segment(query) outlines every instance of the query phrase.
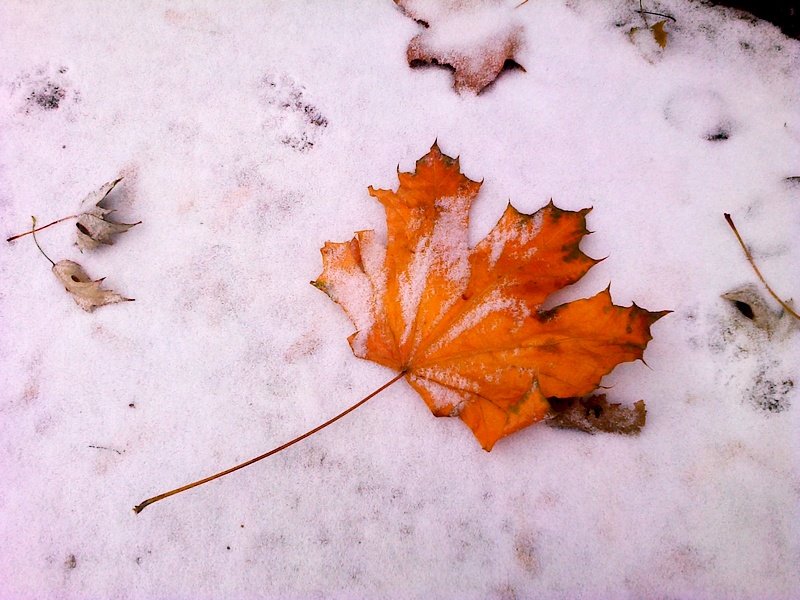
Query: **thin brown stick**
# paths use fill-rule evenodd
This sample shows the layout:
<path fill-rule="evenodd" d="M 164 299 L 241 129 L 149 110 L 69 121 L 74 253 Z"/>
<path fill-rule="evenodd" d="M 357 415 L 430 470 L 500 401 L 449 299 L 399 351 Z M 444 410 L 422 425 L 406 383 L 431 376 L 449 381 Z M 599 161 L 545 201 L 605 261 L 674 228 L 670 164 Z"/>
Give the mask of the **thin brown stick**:
<path fill-rule="evenodd" d="M 655 12 L 651 11 L 637 10 L 636 12 L 643 15 L 647 14 L 648 15 L 660 16 L 670 20 L 674 22 L 678 21 L 673 17 L 669 15 L 663 13 Z"/>
<path fill-rule="evenodd" d="M 747 259 L 758 277 L 775 300 L 790 314 L 795 318 L 800 320 L 800 315 L 796 312 L 785 302 L 778 296 L 766 281 L 756 264 L 750 252 L 737 229 L 730 214 L 724 212 L 724 217 L 734 233 L 745 254 Z"/>
<path fill-rule="evenodd" d="M 320 431 L 355 410 L 399 380 L 405 375 L 405 370 L 400 373 L 353 405 L 329 420 L 301 435 L 265 453 L 218 473 L 145 500 L 132 509 L 137 514 L 149 505 L 166 498 L 201 485 L 229 474 L 275 454 L 295 444 Z"/>
<path fill-rule="evenodd" d="M 647 12 L 644 10 L 642 0 L 639 0 L 639 10 L 634 12 L 638 12 L 642 18 L 644 23 L 645 28 L 649 29 L 649 25 L 647 21 L 647 17 L 646 16 Z"/>
<path fill-rule="evenodd" d="M 50 227 L 54 225 L 70 219 L 78 218 L 81 215 L 70 215 L 57 220 L 50 223 L 41 227 L 18 234 L 12 236 L 6 239 L 7 242 L 11 242 L 15 240 L 30 234 L 41 231 Z"/>
<path fill-rule="evenodd" d="M 39 244 L 35 234 L 36 230 L 36 220 L 35 216 L 32 216 L 32 227 L 31 232 L 34 242 L 37 247 L 42 255 L 50 262 L 53 267 L 55 267 L 55 263 L 43 250 Z"/>

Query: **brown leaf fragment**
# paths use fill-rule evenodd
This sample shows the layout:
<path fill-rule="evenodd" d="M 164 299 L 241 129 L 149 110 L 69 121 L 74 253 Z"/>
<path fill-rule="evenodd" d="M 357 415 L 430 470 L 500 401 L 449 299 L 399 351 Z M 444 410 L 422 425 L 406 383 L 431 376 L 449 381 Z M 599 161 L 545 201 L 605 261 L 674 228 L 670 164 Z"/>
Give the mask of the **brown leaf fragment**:
<path fill-rule="evenodd" d="M 668 39 L 668 32 L 666 32 L 664 28 L 668 20 L 661 20 L 656 23 L 650 27 L 654 39 L 661 49 L 666 47 Z"/>
<path fill-rule="evenodd" d="M 81 251 L 94 249 L 102 244 L 109 245 L 113 244 L 112 236 L 126 231 L 142 221 L 130 224 L 116 222 L 106 218 L 115 211 L 100 206 L 101 203 L 123 178 L 119 178 L 113 181 L 108 182 L 87 196 L 81 204 L 82 209 L 90 208 L 81 213 L 76 225 L 77 231 L 77 244 Z"/>
<path fill-rule="evenodd" d="M 545 422 L 552 427 L 567 429 L 575 429 L 589 433 L 601 432 L 634 435 L 639 433 L 646 421 L 646 409 L 644 401 L 640 400 L 630 406 L 607 402 L 605 394 L 600 394 L 578 398 L 549 398 L 552 416 Z"/>
<path fill-rule="evenodd" d="M 101 284 L 104 279 L 92 280 L 78 263 L 68 260 L 61 260 L 53 266 L 52 271 L 80 307 L 87 312 L 92 312 L 96 307 L 120 302 L 133 301 L 134 299 L 125 297 L 115 292 L 102 288 Z"/>
<path fill-rule="evenodd" d="M 412 38 L 407 49 L 407 60 L 411 67 L 422 65 L 439 65 L 452 68 L 454 72 L 454 89 L 459 93 L 469 91 L 477 94 L 494 82 L 508 61 L 514 61 L 522 45 L 523 38 L 521 25 L 516 22 L 512 8 L 496 0 L 478 0 L 467 2 L 460 0 L 449 0 L 434 4 L 412 0 L 394 0 L 404 14 L 424 25 L 426 29 Z"/>

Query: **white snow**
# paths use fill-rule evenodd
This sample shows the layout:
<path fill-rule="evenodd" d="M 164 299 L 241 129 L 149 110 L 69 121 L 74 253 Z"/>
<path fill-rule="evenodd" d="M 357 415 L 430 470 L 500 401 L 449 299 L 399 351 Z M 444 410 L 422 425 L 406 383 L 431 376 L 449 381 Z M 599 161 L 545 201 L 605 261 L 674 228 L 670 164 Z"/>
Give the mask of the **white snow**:
<path fill-rule="evenodd" d="M 501 43 L 505 37 L 519 27 L 519 14 L 513 8 L 513 3 L 505 3 L 500 0 L 477 0 L 479 1 L 453 2 L 420 1 L 406 3 L 409 11 L 413 16 L 430 23 L 431 27 L 426 36 L 426 44 L 433 52 L 456 55 L 468 52 L 476 46 L 487 47 L 494 41 Z"/>
<path fill-rule="evenodd" d="M 117 221 L 143 223 L 118 237 L 114 245 L 80 254 L 70 222 L 42 231 L 38 240 L 54 260 L 71 259 L 131 301 L 83 313 L 60 285 L 28 236 L 6 246 L 0 256 L 0 597 L 6 598 L 426 598 L 797 598 L 800 594 L 800 440 L 797 328 L 782 336 L 760 332 L 721 295 L 753 283 L 773 310 L 777 307 L 757 280 L 721 214 L 731 213 L 768 280 L 783 298 L 800 298 L 800 188 L 790 178 L 800 176 L 800 47 L 771 25 L 687 0 L 644 2 L 646 8 L 674 16 L 663 51 L 642 35 L 638 1 L 532 0 L 512 11 L 526 42 L 513 69 L 479 96 L 455 95 L 447 69 L 407 67 L 406 44 L 422 28 L 387 0 L 364 3 L 284 2 L 7 2 L 0 4 L 0 208 L 6 236 L 72 213 L 81 199 L 106 181 L 125 176 L 111 197 Z M 145 498 L 260 454 L 320 424 L 395 375 L 353 356 L 346 339 L 354 327 L 340 308 L 308 283 L 321 272 L 320 246 L 367 228 L 385 232 L 382 208 L 366 187 L 392 188 L 436 140 L 472 180 L 484 181 L 470 216 L 469 244 L 482 240 L 510 201 L 526 213 L 550 201 L 570 211 L 592 206 L 583 251 L 605 260 L 547 304 L 593 295 L 610 282 L 615 303 L 675 311 L 657 323 L 643 363 L 623 364 L 604 380 L 613 401 L 647 401 L 648 425 L 639 437 L 593 436 L 536 426 L 515 433 L 486 454 L 459 419 L 436 419 L 409 385 L 398 383 L 341 421 L 271 459 L 133 514 L 130 508 Z"/>

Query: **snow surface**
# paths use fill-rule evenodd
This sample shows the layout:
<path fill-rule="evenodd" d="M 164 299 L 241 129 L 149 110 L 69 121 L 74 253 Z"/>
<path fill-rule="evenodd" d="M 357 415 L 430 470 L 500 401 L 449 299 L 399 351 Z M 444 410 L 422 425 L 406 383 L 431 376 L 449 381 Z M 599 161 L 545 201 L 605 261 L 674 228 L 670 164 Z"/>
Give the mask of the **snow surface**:
<path fill-rule="evenodd" d="M 800 461 L 797 329 L 769 334 L 754 327 L 721 294 L 757 281 L 721 214 L 731 212 L 769 280 L 782 296 L 800 298 L 800 212 L 800 120 L 800 45 L 768 24 L 741 19 L 735 12 L 678 0 L 644 2 L 648 9 L 675 16 L 663 51 L 648 36 L 634 1 L 531 0 L 516 10 L 527 44 L 517 61 L 527 69 L 508 72 L 480 96 L 456 95 L 446 69 L 409 69 L 405 44 L 422 29 L 390 2 L 25 2 L 10 0 L 0 4 L 0 203 L 6 235 L 74 212 L 85 194 L 119 175 L 126 177 L 110 197 L 120 222 L 144 221 L 108 247 L 80 255 L 68 223 L 40 233 L 40 243 L 54 259 L 72 259 L 134 301 L 83 313 L 58 284 L 29 237 L 8 245 L 0 255 L 0 358 L 0 598 L 795 598 L 800 596 Z M 385 368 L 354 358 L 346 341 L 353 328 L 340 308 L 308 283 L 321 269 L 319 249 L 326 240 L 347 241 L 355 230 L 383 228 L 382 210 L 365 189 L 396 187 L 396 166 L 408 171 L 436 139 L 472 179 L 485 181 L 471 214 L 470 243 L 483 238 L 510 200 L 527 213 L 553 199 L 563 209 L 593 207 L 583 251 L 606 259 L 552 303 L 592 295 L 611 281 L 615 302 L 675 311 L 655 325 L 646 361 L 622 365 L 604 380 L 614 401 L 647 400 L 649 422 L 640 437 L 594 436 L 535 426 L 511 436 L 486 454 L 458 419 L 436 419 L 408 385 L 399 382 L 344 420 L 270 460 L 133 514 L 130 507 L 147 497 L 263 452 L 322 422 L 392 377 Z"/>

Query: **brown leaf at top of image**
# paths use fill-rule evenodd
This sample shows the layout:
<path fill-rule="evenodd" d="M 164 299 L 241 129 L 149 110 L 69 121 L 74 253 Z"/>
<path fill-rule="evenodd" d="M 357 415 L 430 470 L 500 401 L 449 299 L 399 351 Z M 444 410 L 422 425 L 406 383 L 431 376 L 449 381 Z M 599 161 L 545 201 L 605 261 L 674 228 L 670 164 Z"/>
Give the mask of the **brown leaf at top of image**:
<path fill-rule="evenodd" d="M 359 231 L 350 242 L 324 244 L 322 273 L 313 284 L 341 305 L 358 330 L 348 339 L 355 355 L 401 372 L 436 416 L 458 416 L 470 428 L 485 450 L 490 450 L 497 440 L 549 416 L 552 398 L 575 398 L 590 394 L 618 363 L 640 359 L 651 336 L 649 327 L 668 312 L 650 312 L 635 305 L 624 307 L 613 304 L 608 288 L 595 296 L 542 310 L 542 305 L 549 295 L 577 281 L 597 262 L 579 250 L 579 243 L 587 232 L 585 218 L 590 209 L 566 212 L 551 203 L 532 214 L 523 214 L 510 205 L 490 233 L 471 250 L 466 237 L 470 207 L 481 185 L 462 175 L 458 160 L 445 156 L 436 145 L 417 163 L 415 173 L 398 173 L 400 185 L 397 191 L 368 189 L 386 209 L 387 242 L 384 246 L 373 231 Z"/>
<path fill-rule="evenodd" d="M 407 49 L 407 59 L 410 66 L 437 65 L 450 67 L 453 71 L 453 83 L 455 91 L 479 93 L 495 80 L 510 60 L 518 67 L 515 59 L 523 43 L 523 30 L 513 17 L 514 6 L 500 0 L 450 0 L 434 3 L 417 0 L 393 0 L 403 13 L 426 28 L 412 38 Z"/>
<path fill-rule="evenodd" d="M 141 223 L 141 221 L 131 224 L 112 221 L 108 217 L 114 210 L 99 206 L 122 179 L 121 177 L 115 180 L 106 183 L 86 197 L 81 204 L 81 212 L 76 223 L 77 233 L 77 244 L 81 250 L 92 250 L 101 245 L 113 245 L 113 240 L 112 236 L 124 232 Z"/>
<path fill-rule="evenodd" d="M 87 274 L 81 265 L 70 260 L 61 260 L 53 265 L 52 270 L 54 274 L 74 300 L 84 311 L 91 312 L 99 306 L 121 302 L 133 301 L 134 299 L 125 297 L 113 291 L 105 289 L 101 285 L 104 279 L 92 280 Z"/>

